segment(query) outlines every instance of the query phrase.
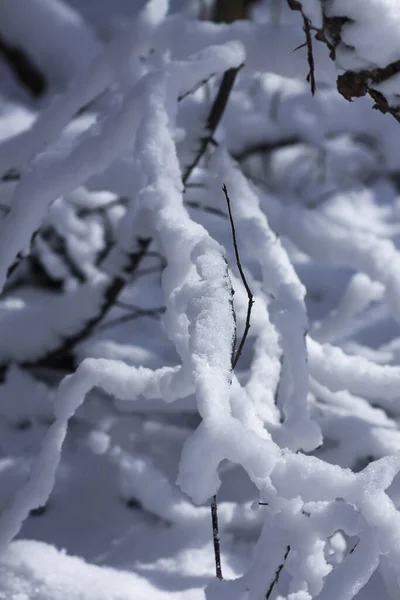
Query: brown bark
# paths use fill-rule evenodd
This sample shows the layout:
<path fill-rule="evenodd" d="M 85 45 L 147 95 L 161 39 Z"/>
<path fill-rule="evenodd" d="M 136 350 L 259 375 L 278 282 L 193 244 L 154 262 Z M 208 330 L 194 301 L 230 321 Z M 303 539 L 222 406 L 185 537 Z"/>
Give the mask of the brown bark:
<path fill-rule="evenodd" d="M 216 0 L 214 5 L 213 18 L 212 20 L 216 22 L 223 22 L 230 23 L 236 20 L 242 20 L 249 17 L 249 11 L 251 6 L 254 2 L 254 0 Z"/>
<path fill-rule="evenodd" d="M 389 113 L 400 123 L 400 94 L 397 105 L 391 105 L 385 96 L 376 86 L 395 76 L 399 75 L 400 71 L 400 59 L 389 64 L 384 67 L 380 67 L 356 71 L 348 70 L 338 76 L 337 81 L 337 87 L 340 94 L 349 101 L 368 94 L 374 101 L 373 108 L 383 113 Z M 322 4 L 323 12 L 323 28 L 317 29 L 310 24 L 310 28 L 315 32 L 315 38 L 325 43 L 329 50 L 330 56 L 334 61 L 336 57 L 336 51 L 338 47 L 345 47 L 348 52 L 352 52 L 352 47 L 346 46 L 342 40 L 342 29 L 351 22 L 347 15 L 331 17 L 326 14 L 324 10 L 324 4 Z M 302 8 L 301 0 L 287 0 L 289 6 L 292 10 L 300 12 L 305 20 L 305 18 Z"/>

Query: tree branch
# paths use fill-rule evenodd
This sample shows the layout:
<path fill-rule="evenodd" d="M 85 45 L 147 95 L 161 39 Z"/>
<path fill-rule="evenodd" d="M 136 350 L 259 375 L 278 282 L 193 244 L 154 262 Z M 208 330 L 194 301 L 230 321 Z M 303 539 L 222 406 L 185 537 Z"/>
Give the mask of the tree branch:
<path fill-rule="evenodd" d="M 37 98 L 43 95 L 46 90 L 47 85 L 44 76 L 30 60 L 28 56 L 21 50 L 8 44 L 1 36 L 0 38 L 0 54 L 4 59 L 12 70 L 18 80 L 30 94 Z"/>
<path fill-rule="evenodd" d="M 383 67 L 379 67 L 357 71 L 348 70 L 338 76 L 337 81 L 337 89 L 342 96 L 349 101 L 362 96 L 369 95 L 374 101 L 373 108 L 383 113 L 389 113 L 400 123 L 400 102 L 396 107 L 386 98 L 384 92 L 375 88 L 375 87 L 400 73 L 400 58 Z M 316 32 L 315 38 L 327 45 L 332 60 L 336 60 L 336 51 L 339 46 L 345 47 L 350 52 L 351 48 L 342 41 L 342 28 L 351 23 L 351 19 L 345 15 L 332 17 L 326 13 L 326 4 L 321 2 L 323 14 L 323 26 L 319 29 L 314 27 L 304 14 L 301 0 L 287 0 L 289 7 L 293 10 L 301 13 L 304 21 L 308 20 L 308 25 L 305 29 L 310 64 L 310 54 L 311 29 Z M 310 81 L 313 72 L 310 65 Z"/>
<path fill-rule="evenodd" d="M 235 227 L 231 209 L 231 203 L 225 183 L 222 188 L 227 202 L 229 218 L 231 226 L 232 236 L 236 262 L 239 272 L 242 281 L 246 291 L 248 299 L 248 303 L 245 327 L 243 335 L 239 344 L 239 346 L 233 358 L 232 365 L 232 370 L 234 370 L 240 357 L 249 332 L 252 308 L 254 301 L 254 297 L 249 286 L 244 273 L 241 262 L 238 247 Z"/>
<path fill-rule="evenodd" d="M 98 313 L 85 323 L 81 330 L 69 337 L 65 338 L 60 346 L 55 350 L 50 352 L 40 360 L 34 363 L 35 366 L 47 366 L 62 361 L 63 357 L 69 355 L 76 345 L 88 337 L 114 304 L 127 281 L 121 274 L 112 279 L 104 295 L 104 301 Z M 138 251 L 130 255 L 129 259 L 129 263 L 125 268 L 125 274 L 132 273 L 138 266 L 145 255 L 151 241 L 150 239 L 138 239 L 139 248 Z M 27 366 L 33 366 L 32 363 Z"/>
<path fill-rule="evenodd" d="M 116 318 L 101 325 L 98 329 L 98 331 L 102 331 L 111 327 L 134 320 L 141 317 L 150 317 L 154 318 L 164 313 L 166 309 L 162 307 L 151 309 L 139 309 L 126 315 Z"/>
<path fill-rule="evenodd" d="M 294 11 L 298 11 L 301 13 L 303 20 L 303 29 L 305 33 L 306 39 L 305 45 L 307 48 L 307 57 L 309 68 L 309 72 L 306 79 L 310 84 L 311 90 L 312 95 L 314 95 L 316 90 L 315 73 L 315 66 L 313 52 L 311 30 L 312 25 L 310 21 L 303 11 L 301 3 L 297 0 L 287 0 L 289 7 Z M 295 51 L 304 46 L 303 45 L 296 47 Z"/>
<path fill-rule="evenodd" d="M 243 65 L 242 65 L 237 68 L 233 68 L 226 71 L 223 75 L 219 89 L 210 111 L 207 121 L 206 127 L 207 135 L 200 140 L 200 145 L 193 161 L 186 169 L 183 175 L 182 180 L 185 186 L 194 169 L 198 164 L 203 156 L 208 146 L 211 141 L 223 115 L 232 90 L 238 73 Z"/>
<path fill-rule="evenodd" d="M 236 231 L 231 210 L 231 204 L 226 185 L 224 183 L 223 189 L 227 203 L 232 235 L 236 261 L 239 272 L 247 293 L 248 299 L 248 303 L 245 329 L 237 351 L 236 344 L 237 337 L 235 313 L 233 303 L 233 297 L 234 291 L 232 287 L 232 312 L 235 323 L 235 331 L 232 343 L 231 364 L 231 372 L 233 372 L 241 355 L 242 350 L 246 341 L 250 327 L 250 323 L 252 307 L 254 302 L 253 295 L 246 279 L 241 263 L 239 251 L 237 242 Z M 214 494 L 211 504 L 211 512 L 213 535 L 213 539 L 216 573 L 217 578 L 221 580 L 223 579 L 221 564 L 220 542 L 217 511 L 217 496 Z"/>
<path fill-rule="evenodd" d="M 274 588 L 277 584 L 279 580 L 281 572 L 283 568 L 290 551 L 290 546 L 288 545 L 285 552 L 284 557 L 283 563 L 277 568 L 275 576 L 268 590 L 267 590 L 265 598 L 268 600 L 270 597 Z"/>
<path fill-rule="evenodd" d="M 213 534 L 213 541 L 215 560 L 216 573 L 216 577 L 221 580 L 223 579 L 221 563 L 220 543 L 219 530 L 217 508 L 217 497 L 215 494 L 212 498 L 211 507 L 211 511 Z"/>

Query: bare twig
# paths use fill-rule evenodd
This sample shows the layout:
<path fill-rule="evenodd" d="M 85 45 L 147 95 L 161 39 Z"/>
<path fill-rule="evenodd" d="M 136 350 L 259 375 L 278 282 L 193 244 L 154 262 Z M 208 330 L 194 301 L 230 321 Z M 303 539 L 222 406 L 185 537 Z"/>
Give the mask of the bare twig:
<path fill-rule="evenodd" d="M 36 365 L 41 364 L 49 365 L 53 362 L 59 362 L 63 356 L 68 356 L 78 343 L 87 338 L 93 331 L 114 304 L 123 288 L 126 282 L 122 275 L 117 275 L 110 283 L 104 295 L 104 300 L 102 305 L 97 314 L 85 323 L 81 330 L 74 334 L 65 338 L 60 346 L 55 350 L 50 352 L 44 357 L 35 362 Z M 131 255 L 129 263 L 125 269 L 125 273 L 134 271 L 138 266 L 145 255 L 151 240 L 147 239 L 142 239 L 138 240 L 139 246 L 138 251 Z"/>
<path fill-rule="evenodd" d="M 214 134 L 224 113 L 229 97 L 234 85 L 237 74 L 243 65 L 242 65 L 237 68 L 233 68 L 226 71 L 223 75 L 219 89 L 210 111 L 207 121 L 206 127 L 207 135 L 200 140 L 200 145 L 193 161 L 186 169 L 183 175 L 182 180 L 185 185 L 193 171 L 203 156 L 209 144 L 213 140 Z"/>
<path fill-rule="evenodd" d="M 349 554 L 352 554 L 356 549 L 360 542 L 360 540 L 357 540 L 357 541 L 354 546 L 353 546 L 349 552 Z"/>
<path fill-rule="evenodd" d="M 235 313 L 233 305 L 233 297 L 234 291 L 232 287 L 232 311 L 235 322 L 235 331 L 232 343 L 231 368 L 232 374 L 239 359 L 249 331 L 252 307 L 254 302 L 253 295 L 248 284 L 242 268 L 237 241 L 236 231 L 231 210 L 231 204 L 226 185 L 224 183 L 223 188 L 227 203 L 236 260 L 240 275 L 248 296 L 248 304 L 245 329 L 237 351 L 236 349 L 236 340 L 237 338 Z M 218 523 L 217 512 L 217 496 L 213 495 L 211 506 L 211 511 L 213 534 L 213 540 L 215 560 L 217 578 L 223 580 L 221 564 L 220 543 Z"/>
<path fill-rule="evenodd" d="M 240 357 L 249 332 L 252 308 L 254 301 L 254 297 L 249 286 L 241 264 L 241 262 L 238 247 L 235 227 L 231 209 L 231 203 L 225 183 L 222 188 L 225 195 L 228 208 L 229 218 L 231 226 L 233 243 L 236 261 L 240 276 L 247 293 L 248 303 L 245 327 L 243 335 L 238 348 L 233 359 L 232 370 L 235 368 Z"/>
<path fill-rule="evenodd" d="M 215 76 L 215 72 L 208 77 L 195 84 L 192 88 L 179 95 L 177 99 L 179 103 L 180 102 L 184 99 L 198 90 L 204 85 L 205 85 L 209 82 L 211 78 Z"/>
<path fill-rule="evenodd" d="M 221 563 L 220 542 L 218 521 L 217 506 L 217 498 L 215 494 L 212 499 L 211 506 L 212 525 L 213 531 L 213 540 L 215 560 L 216 573 L 216 577 L 221 580 L 223 579 Z"/>
<path fill-rule="evenodd" d="M 346 70 L 337 77 L 337 89 L 342 96 L 349 101 L 364 96 L 368 94 L 374 101 L 373 108 L 385 114 L 389 113 L 400 123 L 400 106 L 393 104 L 381 84 L 392 78 L 397 77 L 400 72 L 400 59 L 392 61 L 388 64 L 369 69 L 357 70 Z M 336 60 L 337 49 L 344 46 L 350 53 L 355 49 L 346 45 L 342 38 L 343 27 L 353 21 L 347 15 L 340 15 L 332 16 L 327 12 L 327 3 L 322 3 L 323 21 L 323 26 L 319 29 L 312 25 L 309 20 L 305 28 L 308 51 L 308 57 L 310 68 L 309 79 L 312 83 L 311 79 L 313 71 L 313 60 L 310 64 L 310 56 L 312 60 L 310 29 L 316 32 L 315 39 L 324 43 L 328 47 L 330 59 Z M 291 10 L 301 12 L 304 22 L 305 18 L 301 0 L 286 0 Z"/>
<path fill-rule="evenodd" d="M 64 339 L 59 347 L 32 363 L 37 366 L 50 366 L 63 363 L 67 357 L 67 364 L 71 365 L 71 355 L 76 345 L 88 337 L 102 320 L 117 299 L 126 282 L 125 272 L 114 277 L 104 295 L 104 300 L 97 314 L 87 321 L 79 332 Z M 211 108 L 207 121 L 207 136 L 201 140 L 200 148 L 193 163 L 188 167 L 183 178 L 184 186 L 193 170 L 201 159 L 209 143 L 215 143 L 214 133 L 222 117 L 237 75 L 241 67 L 226 71 L 223 77 L 216 97 Z M 131 257 L 130 267 L 125 270 L 131 272 L 136 269 L 149 247 L 151 240 L 142 240 L 140 250 Z M 15 264 L 10 267 L 9 276 L 18 263 L 18 256 Z"/>
<path fill-rule="evenodd" d="M 191 208 L 198 209 L 211 214 L 226 218 L 227 216 L 223 211 L 219 209 L 209 205 L 204 205 L 198 202 L 192 201 L 184 201 L 185 205 L 190 207 Z"/>
<path fill-rule="evenodd" d="M 274 579 L 271 583 L 271 584 L 268 590 L 267 590 L 265 598 L 268 600 L 270 597 L 274 588 L 277 584 L 279 580 L 280 575 L 285 563 L 290 551 L 290 546 L 288 545 L 285 553 L 283 563 L 277 568 Z"/>
<path fill-rule="evenodd" d="M 297 47 L 294 51 L 299 49 L 304 46 L 308 47 L 307 48 L 307 57 L 309 68 L 309 72 L 306 79 L 310 84 L 311 90 L 312 95 L 314 95 L 316 90 L 315 73 L 315 67 L 312 43 L 312 38 L 311 33 L 312 25 L 310 21 L 304 12 L 301 3 L 297 0 L 286 0 L 291 10 L 300 12 L 302 16 L 303 20 L 303 29 L 305 33 L 306 39 L 305 44 Z"/>
<path fill-rule="evenodd" d="M 312 96 L 316 91 L 315 72 L 315 68 L 313 52 L 311 30 L 311 23 L 309 19 L 302 13 L 304 24 L 303 28 L 306 36 L 307 56 L 309 67 L 309 72 L 306 78 L 310 84 Z"/>
<path fill-rule="evenodd" d="M 133 311 L 129 314 L 118 317 L 107 322 L 103 324 L 97 328 L 98 331 L 102 331 L 120 324 L 132 321 L 138 318 L 146 317 L 155 318 L 165 312 L 165 307 L 158 307 L 160 308 L 148 309 L 149 310 L 141 309 L 137 309 L 135 312 Z"/>

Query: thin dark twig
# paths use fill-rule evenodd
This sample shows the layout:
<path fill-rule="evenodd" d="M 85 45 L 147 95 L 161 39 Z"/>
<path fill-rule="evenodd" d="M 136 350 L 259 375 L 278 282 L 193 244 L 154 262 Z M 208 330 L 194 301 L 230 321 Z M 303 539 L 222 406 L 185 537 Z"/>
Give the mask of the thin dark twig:
<path fill-rule="evenodd" d="M 297 51 L 307 46 L 307 43 L 305 42 L 301 44 L 294 48 L 291 53 L 292 54 Z"/>
<path fill-rule="evenodd" d="M 138 318 L 146 317 L 155 318 L 159 315 L 165 313 L 165 307 L 156 308 L 147 310 L 139 309 L 135 312 L 118 317 L 107 322 L 101 325 L 97 329 L 97 331 L 102 331 L 114 326 L 128 322 L 134 320 Z"/>
<path fill-rule="evenodd" d="M 297 0 L 287 0 L 288 5 L 291 10 L 300 12 L 302 16 L 303 20 L 303 29 L 305 33 L 306 39 L 307 53 L 307 57 L 309 68 L 309 72 L 306 79 L 310 83 L 312 96 L 314 95 L 316 90 L 315 73 L 315 66 L 313 52 L 312 42 L 311 29 L 315 30 L 307 16 L 304 13 L 301 3 Z M 296 50 L 302 46 L 300 46 L 294 50 Z"/>
<path fill-rule="evenodd" d="M 201 87 L 209 82 L 211 78 L 215 76 L 215 72 L 208 77 L 197 83 L 190 89 L 179 95 L 177 99 L 179 103 L 181 101 L 201 88 Z"/>
<path fill-rule="evenodd" d="M 206 205 L 204 205 L 198 202 L 192 201 L 184 201 L 185 205 L 190 207 L 191 208 L 203 210 L 205 212 L 219 216 L 227 219 L 227 215 L 221 210 L 212 206 Z"/>
<path fill-rule="evenodd" d="M 152 309 L 143 309 L 139 307 L 129 303 L 119 300 L 117 300 L 114 305 L 119 308 L 132 312 L 136 313 L 140 312 L 144 310 L 146 311 Z"/>
<path fill-rule="evenodd" d="M 39 231 L 32 244 L 32 252 L 36 255 L 37 259 L 43 266 L 45 271 L 48 271 L 44 265 L 40 250 L 40 246 L 38 244 L 40 239 L 47 247 L 47 249 L 57 256 L 64 265 L 69 273 L 71 275 L 80 282 L 82 283 L 86 281 L 86 275 L 80 268 L 79 264 L 72 257 L 69 252 L 67 241 L 63 236 L 59 234 L 55 228 L 51 227 L 42 231 Z"/>
<path fill-rule="evenodd" d="M 233 360 L 232 369 L 234 369 L 240 357 L 249 332 L 250 326 L 252 307 L 254 303 L 254 297 L 249 286 L 241 264 L 241 262 L 238 247 L 235 227 L 231 209 L 231 203 L 225 183 L 222 188 L 226 199 L 231 227 L 233 243 L 236 261 L 240 276 L 247 293 L 248 303 L 245 327 L 244 332 Z"/>
<path fill-rule="evenodd" d="M 268 590 L 267 590 L 265 598 L 268 600 L 270 597 L 274 588 L 278 582 L 279 580 L 280 575 L 283 568 L 286 560 L 290 551 L 290 546 L 288 545 L 285 552 L 284 559 L 281 565 L 280 564 L 276 571 L 275 576 Z"/>
<path fill-rule="evenodd" d="M 35 364 L 51 364 L 52 361 L 57 361 L 62 357 L 71 353 L 76 345 L 88 337 L 93 331 L 114 304 L 125 285 L 125 279 L 121 274 L 110 281 L 111 282 L 104 294 L 104 300 L 97 314 L 87 321 L 79 331 L 65 338 L 61 344 L 57 349 L 50 351 L 47 355 L 35 362 Z M 134 272 L 146 254 L 148 248 L 151 240 L 149 239 L 138 239 L 138 251 L 129 256 L 129 264 L 125 269 L 125 274 Z"/>
<path fill-rule="evenodd" d="M 193 161 L 186 169 L 182 178 L 183 183 L 185 185 L 191 174 L 203 156 L 208 146 L 211 141 L 223 115 L 232 90 L 238 73 L 243 65 L 242 65 L 237 68 L 233 68 L 226 71 L 223 76 L 221 82 L 217 95 L 212 105 L 207 121 L 206 127 L 207 135 L 201 139 L 198 151 Z"/>
<path fill-rule="evenodd" d="M 215 560 L 216 573 L 216 577 L 221 580 L 223 579 L 221 563 L 220 542 L 218 521 L 217 506 L 217 498 L 215 494 L 212 498 L 211 506 L 211 510 L 213 533 L 213 540 Z"/>
<path fill-rule="evenodd" d="M 301 138 L 292 136 L 285 139 L 280 139 L 276 141 L 268 141 L 257 143 L 253 145 L 246 147 L 238 153 L 234 153 L 233 157 L 236 161 L 241 162 L 246 159 L 256 154 L 269 154 L 277 150 L 290 146 L 303 143 L 303 141 Z"/>
<path fill-rule="evenodd" d="M 360 540 L 358 540 L 353 547 L 349 552 L 349 554 L 352 554 L 356 549 L 360 542 Z"/>
<path fill-rule="evenodd" d="M 237 337 L 236 326 L 236 320 L 233 302 L 233 297 L 234 291 L 231 287 L 231 292 L 232 312 L 235 323 L 235 330 L 232 342 L 231 371 L 233 372 L 239 359 L 250 328 L 250 322 L 252 307 L 254 302 L 252 293 L 248 284 L 241 264 L 236 235 L 236 232 L 231 210 L 230 200 L 225 183 L 223 189 L 226 198 L 231 228 L 236 261 L 242 281 L 246 290 L 248 298 L 248 304 L 245 329 L 237 351 L 236 349 L 236 341 Z M 214 494 L 211 504 L 211 511 L 213 534 L 213 539 L 216 573 L 217 578 L 221 580 L 223 579 L 221 564 L 220 542 L 217 512 L 217 496 Z"/>
<path fill-rule="evenodd" d="M 306 36 L 307 53 L 307 57 L 309 66 L 309 72 L 306 79 L 310 84 L 312 96 L 316 93 L 315 71 L 315 67 L 313 51 L 312 43 L 311 28 L 311 23 L 309 19 L 302 13 L 304 24 L 303 28 Z"/>
<path fill-rule="evenodd" d="M 217 495 L 212 496 L 211 509 L 211 513 L 213 536 L 214 555 L 215 559 L 216 575 L 218 579 L 223 580 L 221 562 L 220 542 L 218 521 L 217 512 Z M 228 264 L 225 258 L 226 268 L 226 279 L 228 283 L 230 294 L 230 308 L 234 323 L 234 330 L 231 345 L 231 375 L 233 375 L 235 354 L 236 350 L 237 334 L 236 318 L 233 299 L 234 295 L 234 290 L 230 280 L 229 273 Z"/>
<path fill-rule="evenodd" d="M 234 330 L 231 345 L 231 375 L 233 378 L 233 374 L 235 365 L 235 360 L 237 344 L 237 321 L 235 309 L 234 300 L 235 291 L 232 284 L 229 274 L 229 268 L 227 260 L 226 262 L 226 278 L 229 283 L 230 287 L 230 307 L 234 325 Z"/>

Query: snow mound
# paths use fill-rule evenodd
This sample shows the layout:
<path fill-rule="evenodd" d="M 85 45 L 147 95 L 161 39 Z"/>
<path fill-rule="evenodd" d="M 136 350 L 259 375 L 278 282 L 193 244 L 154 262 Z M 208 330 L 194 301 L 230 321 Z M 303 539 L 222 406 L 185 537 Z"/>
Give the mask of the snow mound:
<path fill-rule="evenodd" d="M 89 564 L 81 558 L 70 556 L 52 546 L 41 542 L 20 540 L 12 543 L 0 561 L 0 600 L 141 600 L 170 598 L 190 600 L 198 600 L 204 597 L 204 593 L 201 589 L 175 592 L 158 590 L 148 580 L 132 572 L 125 572 Z"/>

